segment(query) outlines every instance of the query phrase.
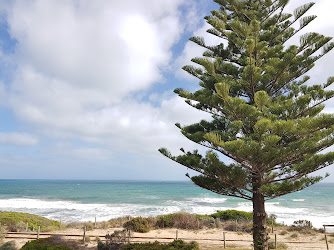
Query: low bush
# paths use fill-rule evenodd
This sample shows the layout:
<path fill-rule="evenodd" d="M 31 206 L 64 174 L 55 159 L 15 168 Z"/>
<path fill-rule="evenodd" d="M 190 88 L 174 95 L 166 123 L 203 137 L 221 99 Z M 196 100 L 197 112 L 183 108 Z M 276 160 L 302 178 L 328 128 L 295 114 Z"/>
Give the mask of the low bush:
<path fill-rule="evenodd" d="M 127 229 L 128 230 L 135 231 L 133 232 L 145 233 L 150 231 L 151 226 L 148 219 L 140 217 L 135 217 L 137 218 L 134 218 L 129 221 L 124 223 L 123 227 Z"/>
<path fill-rule="evenodd" d="M 7 230 L 11 232 L 21 232 L 25 231 L 26 227 L 26 223 L 22 222 L 24 221 L 19 221 L 17 222 L 11 222 L 7 223 Z"/>
<path fill-rule="evenodd" d="M 73 241 L 66 240 L 59 236 L 52 236 L 50 237 L 31 241 L 26 243 L 21 249 L 22 250 L 67 250 L 80 249 L 80 245 L 77 242 Z"/>
<path fill-rule="evenodd" d="M 292 225 L 288 228 L 288 231 L 295 231 L 306 234 L 314 234 L 317 230 L 313 228 L 312 223 L 310 221 L 306 220 L 297 220 L 299 221 L 294 221 Z"/>
<path fill-rule="evenodd" d="M 130 216 L 124 216 L 122 217 L 114 218 L 109 220 L 108 222 L 108 226 L 111 227 L 122 227 L 124 223 L 125 223 L 130 220 L 134 218 Z"/>
<path fill-rule="evenodd" d="M 172 217 L 172 223 L 174 228 L 185 229 L 196 229 L 198 226 L 197 220 L 195 215 L 187 213 L 174 213 Z"/>
<path fill-rule="evenodd" d="M 250 222 L 242 222 L 242 223 L 234 221 L 228 221 L 223 224 L 224 225 L 224 229 L 230 231 L 241 232 L 245 232 L 249 233 L 252 232 L 252 223 Z"/>
<path fill-rule="evenodd" d="M 87 231 L 94 230 L 94 223 L 89 221 L 90 222 L 85 222 L 84 225 L 85 226 Z"/>
<path fill-rule="evenodd" d="M 174 240 L 174 241 L 168 244 L 163 244 L 156 241 L 157 242 L 149 243 L 134 243 L 125 245 L 121 247 L 121 250 L 170 250 L 174 249 L 187 250 L 198 250 L 199 248 L 197 242 L 185 243 L 184 241 L 180 240 Z"/>
<path fill-rule="evenodd" d="M 307 220 L 296 220 L 298 221 L 294 221 L 292 227 L 305 228 L 311 228 L 309 229 L 313 228 L 313 226 L 311 222 Z"/>
<path fill-rule="evenodd" d="M 27 213 L 13 212 L 0 212 L 0 224 L 4 225 L 10 229 L 22 230 L 25 229 L 26 224 L 28 221 L 28 226 L 31 231 L 34 228 L 36 231 L 39 225 L 42 232 L 43 231 L 47 228 L 59 228 L 60 223 L 56 221 L 52 220 L 36 215 Z M 24 223 L 24 228 L 23 226 Z"/>
<path fill-rule="evenodd" d="M 1 246 L 0 245 L 0 250 L 17 250 L 16 246 L 14 241 L 10 241 L 5 243 Z"/>
<path fill-rule="evenodd" d="M 97 249 L 100 250 L 117 250 L 121 248 L 126 242 L 128 234 L 129 233 L 125 230 L 117 230 L 112 234 L 108 234 L 105 236 L 106 240 L 106 242 L 98 241 L 98 244 Z"/>
<path fill-rule="evenodd" d="M 280 232 L 279 235 L 286 235 L 288 232 L 284 230 Z"/>
<path fill-rule="evenodd" d="M 108 243 L 109 242 L 119 244 L 123 244 L 125 243 L 128 236 L 128 234 L 127 230 L 116 230 L 112 233 L 114 234 L 107 234 L 105 237 Z"/>
<path fill-rule="evenodd" d="M 159 228 L 169 228 L 190 229 L 196 229 L 203 228 L 203 226 L 211 227 L 215 225 L 215 222 L 213 218 L 209 216 L 203 215 L 196 215 L 188 213 L 175 213 L 173 214 L 163 215 L 156 217 L 156 221 L 155 226 Z"/>
<path fill-rule="evenodd" d="M 298 236 L 298 233 L 293 233 L 289 236 L 292 238 L 298 238 L 299 234 Z"/>
<path fill-rule="evenodd" d="M 215 219 L 218 218 L 223 221 L 233 220 L 238 221 L 252 221 L 253 217 L 253 214 L 248 212 L 233 210 L 227 210 L 223 211 L 218 211 L 215 213 L 210 215 Z"/>
<path fill-rule="evenodd" d="M 285 243 L 279 242 L 276 243 L 276 248 L 275 247 L 275 242 L 271 240 L 268 242 L 268 249 L 283 249 L 287 249 L 288 247 Z"/>

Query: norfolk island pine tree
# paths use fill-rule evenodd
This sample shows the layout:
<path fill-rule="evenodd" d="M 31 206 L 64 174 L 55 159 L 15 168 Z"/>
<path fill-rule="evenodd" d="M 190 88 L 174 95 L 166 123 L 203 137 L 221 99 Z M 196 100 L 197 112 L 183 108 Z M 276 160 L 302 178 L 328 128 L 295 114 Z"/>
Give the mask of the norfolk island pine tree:
<path fill-rule="evenodd" d="M 313 67 L 315 62 L 330 51 L 334 47 L 334 43 L 330 42 L 331 38 L 312 32 L 299 35 L 300 31 L 317 17 L 304 15 L 315 3 L 308 3 L 294 10 L 293 14 L 285 13 L 285 8 L 290 0 L 214 0 L 220 7 L 204 19 L 212 26 L 206 31 L 222 39 L 222 43 L 208 47 L 202 37 L 191 37 L 191 41 L 206 49 L 202 56 L 191 59 L 200 67 L 184 66 L 183 69 L 200 80 L 199 84 L 201 88 L 193 93 L 182 89 L 177 89 L 173 92 L 186 99 L 186 103 L 197 109 L 212 114 L 212 120 L 208 121 L 203 120 L 195 124 L 184 126 L 176 123 L 182 134 L 190 140 L 209 149 L 205 155 L 199 154 L 197 150 L 188 153 L 181 147 L 182 155 L 174 156 L 165 148 L 158 149 L 165 156 L 200 174 L 190 178 L 195 184 L 218 194 L 236 197 L 252 201 L 253 205 L 253 237 L 254 249 L 268 249 L 267 239 L 265 201 L 298 191 L 318 182 L 328 176 L 315 176 L 310 174 L 333 163 L 334 152 L 323 152 L 334 143 L 334 115 L 323 113 L 324 102 L 333 97 L 334 92 L 327 89 L 334 81 L 334 77 L 328 78 L 327 82 L 309 86 L 310 77 L 305 74 Z M 299 36 L 300 44 L 289 46 L 285 44 L 295 35 Z M 224 164 L 221 155 L 233 160 L 231 164 Z M 228 45 L 224 47 L 223 40 L 227 41 Z"/>

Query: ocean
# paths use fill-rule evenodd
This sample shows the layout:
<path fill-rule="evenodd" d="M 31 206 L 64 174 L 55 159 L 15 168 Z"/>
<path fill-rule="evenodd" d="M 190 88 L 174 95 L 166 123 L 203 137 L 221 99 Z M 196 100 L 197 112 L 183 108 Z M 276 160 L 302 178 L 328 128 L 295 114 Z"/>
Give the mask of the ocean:
<path fill-rule="evenodd" d="M 96 216 L 97 221 L 103 221 L 123 216 L 154 216 L 178 212 L 184 212 L 202 214 L 211 214 L 219 210 L 233 209 L 250 212 L 252 211 L 252 204 L 248 201 L 232 197 L 218 195 L 204 189 L 200 188 L 189 181 L 121 181 L 65 180 L 0 180 L 0 211 L 13 211 L 37 214 L 48 218 L 65 222 L 78 221 L 94 221 Z M 309 220 L 316 228 L 321 228 L 323 224 L 334 224 L 334 183 L 319 183 L 306 189 L 266 202 L 266 210 L 268 214 L 275 214 L 279 223 L 291 224 L 296 220 Z"/>

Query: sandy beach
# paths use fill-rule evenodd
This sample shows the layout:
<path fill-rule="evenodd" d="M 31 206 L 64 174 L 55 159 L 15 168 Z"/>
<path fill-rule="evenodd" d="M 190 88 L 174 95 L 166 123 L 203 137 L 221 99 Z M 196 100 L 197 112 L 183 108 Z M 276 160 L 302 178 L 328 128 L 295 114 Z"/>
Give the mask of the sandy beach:
<path fill-rule="evenodd" d="M 152 230 L 147 233 L 133 233 L 132 236 L 131 242 L 152 242 L 156 240 L 163 242 L 169 242 L 177 236 L 187 242 L 196 241 L 200 244 L 200 249 L 224 249 L 224 244 L 223 240 L 225 231 L 225 240 L 226 248 L 245 249 L 252 249 L 252 235 L 248 233 L 245 233 L 226 231 L 219 229 L 191 230 L 169 229 L 160 229 L 156 230 Z M 304 234 L 293 232 L 289 232 L 282 236 L 284 230 L 280 229 L 277 231 L 269 234 L 270 238 L 270 242 L 274 240 L 276 234 L 278 244 L 285 243 L 289 249 L 326 249 L 326 243 L 323 233 L 308 234 Z M 87 249 L 97 249 L 97 245 L 96 236 L 99 236 L 101 240 L 105 240 L 101 236 L 112 233 L 116 230 L 122 230 L 122 228 L 110 228 L 108 229 L 97 229 L 86 232 L 86 236 L 90 236 L 90 242 L 86 243 Z M 56 234 L 83 235 L 83 230 L 77 229 L 65 229 L 65 230 L 51 232 L 49 233 Z M 6 238 L 3 242 L 14 240 L 18 248 L 22 247 L 25 243 L 32 239 L 12 238 Z M 327 237 L 329 241 L 329 249 L 334 249 L 334 235 L 330 233 Z M 65 236 L 66 239 L 78 240 L 82 240 L 82 237 Z M 22 235 L 10 235 L 13 237 L 25 237 Z M 39 238 L 48 237 L 42 234 Z M 171 239 L 158 239 L 160 238 L 173 238 Z M 135 238 L 137 237 L 146 237 L 144 238 Z M 37 236 L 29 236 L 33 238 Z"/>

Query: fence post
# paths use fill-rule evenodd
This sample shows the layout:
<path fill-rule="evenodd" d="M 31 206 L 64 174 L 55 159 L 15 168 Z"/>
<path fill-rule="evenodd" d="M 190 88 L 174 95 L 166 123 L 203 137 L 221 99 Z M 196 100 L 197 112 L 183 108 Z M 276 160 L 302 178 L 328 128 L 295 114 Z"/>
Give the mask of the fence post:
<path fill-rule="evenodd" d="M 326 232 L 326 227 L 324 224 L 324 231 L 326 244 L 327 250 L 329 250 L 328 242 Z"/>
<path fill-rule="evenodd" d="M 94 227 L 96 230 L 96 226 L 97 222 L 96 219 L 96 215 L 95 217 L 95 223 Z"/>
<path fill-rule="evenodd" d="M 276 250 L 277 248 L 277 235 L 275 233 L 275 246 L 274 244 Z"/>
<path fill-rule="evenodd" d="M 274 221 L 272 219 L 272 233 L 274 233 L 274 226 L 273 225 Z"/>
<path fill-rule="evenodd" d="M 83 243 L 85 244 L 86 228 L 86 226 L 84 226 L 83 239 Z"/>
<path fill-rule="evenodd" d="M 59 221 L 60 223 L 60 228 L 61 230 L 62 222 L 61 217 Z"/>
<path fill-rule="evenodd" d="M 26 232 L 28 232 L 28 221 L 26 224 Z"/>
<path fill-rule="evenodd" d="M 39 239 L 40 231 L 40 226 L 38 226 L 37 239 Z"/>
<path fill-rule="evenodd" d="M 178 240 L 178 230 L 176 230 L 176 240 Z"/>
<path fill-rule="evenodd" d="M 223 236 L 224 246 L 224 250 L 226 247 L 226 243 L 225 232 L 223 232 Z"/>

